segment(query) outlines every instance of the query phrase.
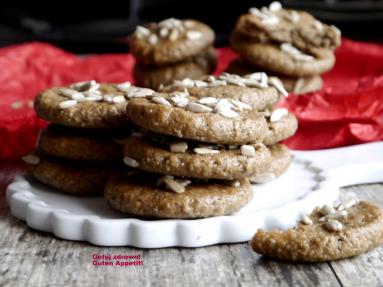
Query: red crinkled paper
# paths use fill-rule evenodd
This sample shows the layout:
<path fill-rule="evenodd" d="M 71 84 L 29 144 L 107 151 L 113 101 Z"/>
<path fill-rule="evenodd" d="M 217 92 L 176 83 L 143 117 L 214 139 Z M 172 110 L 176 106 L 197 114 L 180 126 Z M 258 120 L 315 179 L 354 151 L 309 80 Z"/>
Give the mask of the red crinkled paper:
<path fill-rule="evenodd" d="M 280 104 L 296 114 L 299 120 L 299 129 L 296 135 L 286 141 L 289 147 L 295 149 L 319 149 L 382 140 L 383 136 L 383 46 L 343 39 L 342 46 L 336 50 L 337 62 L 333 70 L 324 75 L 324 87 L 319 92 L 298 96 L 292 94 Z M 15 159 L 25 154 L 33 147 L 39 129 L 47 124 L 37 118 L 29 102 L 38 92 L 52 86 L 63 85 L 78 81 L 94 79 L 98 81 L 113 82 L 132 81 L 132 70 L 135 60 L 130 54 L 100 55 L 81 57 L 68 53 L 51 45 L 40 43 L 29 43 L 0 49 L 0 159 Z M 217 73 L 224 71 L 228 63 L 237 56 L 228 48 L 220 48 L 218 52 L 219 57 Z"/>

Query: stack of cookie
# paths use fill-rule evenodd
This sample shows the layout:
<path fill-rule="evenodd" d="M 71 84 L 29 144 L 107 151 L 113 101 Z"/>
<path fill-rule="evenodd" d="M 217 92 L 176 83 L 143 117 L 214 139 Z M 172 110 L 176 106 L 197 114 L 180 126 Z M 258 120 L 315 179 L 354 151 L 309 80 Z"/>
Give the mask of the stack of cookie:
<path fill-rule="evenodd" d="M 135 57 L 137 62 L 134 68 L 134 77 L 137 85 L 154 89 L 156 89 L 162 84 L 167 84 L 175 79 L 182 79 L 186 77 L 197 78 L 203 75 L 208 75 L 214 71 L 216 63 L 216 57 L 213 45 L 215 35 L 212 29 L 206 25 L 196 20 L 179 20 L 174 18 L 170 18 L 157 23 L 151 23 L 144 26 L 137 26 L 135 32 L 129 39 L 130 50 Z"/>
<path fill-rule="evenodd" d="M 102 194 L 106 182 L 111 175 L 119 172 L 122 166 L 123 148 L 122 139 L 130 135 L 130 122 L 126 115 L 126 106 L 129 99 L 155 93 L 152 90 L 134 87 L 129 82 L 118 84 L 100 84 L 92 80 L 71 85 L 67 87 L 52 88 L 43 92 L 35 98 L 34 107 L 37 114 L 40 118 L 53 122 L 40 134 L 35 152 L 24 157 L 30 174 L 40 181 L 66 193 L 86 195 Z"/>
<path fill-rule="evenodd" d="M 163 88 L 161 92 L 130 101 L 127 107 L 127 114 L 130 120 L 143 130 L 125 140 L 124 163 L 138 172 L 127 175 L 118 176 L 109 181 L 105 190 L 105 199 L 113 208 L 123 212 L 140 216 L 148 216 L 160 218 L 192 218 L 216 216 L 233 213 L 249 202 L 252 196 L 252 187 L 249 183 L 262 183 L 272 180 L 285 171 L 291 162 L 291 157 L 287 147 L 277 143 L 295 133 L 297 126 L 296 118 L 284 109 L 271 109 L 281 97 L 287 94 L 279 80 L 262 73 L 257 73 L 244 78 L 236 75 L 224 74 L 218 77 L 211 76 L 198 80 L 185 79 Z"/>
<path fill-rule="evenodd" d="M 261 70 L 276 74 L 284 83 L 287 90 L 298 94 L 318 90 L 322 85 L 321 74 L 330 70 L 335 62 L 334 50 L 340 43 L 340 31 L 334 26 L 329 26 L 320 22 L 306 12 L 284 9 L 279 2 L 272 2 L 269 7 L 251 8 L 248 13 L 241 16 L 238 20 L 234 31 L 231 36 L 230 42 L 232 49 L 240 55 L 240 59 L 233 62 L 229 69 L 231 73 L 246 74 Z"/>

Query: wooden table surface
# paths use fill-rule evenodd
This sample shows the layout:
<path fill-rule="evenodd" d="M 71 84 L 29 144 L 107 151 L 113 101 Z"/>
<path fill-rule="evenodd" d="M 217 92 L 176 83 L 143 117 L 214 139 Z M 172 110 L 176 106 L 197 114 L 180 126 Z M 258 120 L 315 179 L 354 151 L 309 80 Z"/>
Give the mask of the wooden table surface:
<path fill-rule="evenodd" d="M 235 244 L 224 244 L 195 249 L 187 248 L 168 248 L 148 250 L 126 247 L 99 247 L 86 243 L 61 240 L 48 233 L 39 232 L 29 228 L 25 223 L 12 217 L 4 199 L 4 183 L 0 199 L 0 286 L 183 286 L 329 286 L 383 286 L 383 246 L 368 253 L 354 258 L 327 263 L 313 264 L 292 264 L 270 260 L 258 255 L 251 251 L 247 243 Z M 144 263 L 140 266 L 117 267 L 113 266 L 93 266 L 92 254 L 131 255 L 140 255 Z M 342 193 L 354 192 L 361 198 L 376 202 L 383 207 L 383 184 L 371 184 L 343 188 Z M 10 180 L 11 174 L 0 174 L 3 183 Z"/>

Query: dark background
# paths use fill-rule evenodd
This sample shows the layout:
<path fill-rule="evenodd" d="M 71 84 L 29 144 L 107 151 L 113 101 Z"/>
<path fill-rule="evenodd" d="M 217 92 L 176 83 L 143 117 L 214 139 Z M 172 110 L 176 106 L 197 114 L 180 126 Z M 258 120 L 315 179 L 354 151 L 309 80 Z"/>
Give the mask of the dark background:
<path fill-rule="evenodd" d="M 59 2 L 44 4 L 43 8 L 32 5 L 21 8 L 11 7 L 1 7 L 0 12 L 0 46 L 31 41 L 42 41 L 52 43 L 73 52 L 82 53 L 127 52 L 126 38 L 134 29 L 136 25 L 152 21 L 158 21 L 169 17 L 182 18 L 193 18 L 209 24 L 216 32 L 216 46 L 223 46 L 227 44 L 227 36 L 233 28 L 239 15 L 245 13 L 251 6 L 260 7 L 268 4 L 272 1 L 236 0 L 232 1 L 196 0 L 192 1 L 180 0 L 126 0 L 122 4 L 103 2 L 79 6 L 68 3 Z M 304 0 L 302 1 L 281 1 L 285 7 L 306 10 L 324 22 L 337 25 L 347 37 L 360 40 L 383 42 L 383 1 L 357 0 L 350 1 L 322 0 Z"/>

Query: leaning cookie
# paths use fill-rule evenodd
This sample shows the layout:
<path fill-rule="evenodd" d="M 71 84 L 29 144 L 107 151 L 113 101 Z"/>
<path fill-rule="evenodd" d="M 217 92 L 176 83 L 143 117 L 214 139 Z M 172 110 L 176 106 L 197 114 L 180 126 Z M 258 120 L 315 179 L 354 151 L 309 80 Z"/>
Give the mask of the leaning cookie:
<path fill-rule="evenodd" d="M 105 190 L 104 197 L 107 203 L 113 208 L 122 212 L 139 216 L 162 218 L 200 218 L 225 215 L 231 214 L 237 211 L 251 200 L 252 196 L 251 184 L 245 179 L 233 182 L 215 181 L 200 181 L 185 179 L 178 179 L 171 176 L 162 176 L 140 172 L 132 176 L 121 176 L 112 178 L 107 184 Z"/>
<path fill-rule="evenodd" d="M 158 133 L 186 139 L 219 144 L 246 144 L 250 142 L 261 142 L 267 134 L 268 129 L 265 117 L 256 111 L 250 106 L 240 101 L 225 98 L 219 99 L 210 97 L 198 99 L 190 96 L 187 93 L 178 92 L 170 94 L 157 93 L 145 98 L 131 100 L 127 108 L 127 114 L 131 121 L 142 128 Z"/>
<path fill-rule="evenodd" d="M 107 165 L 99 165 L 92 163 L 84 163 L 73 161 L 68 161 L 35 154 L 31 154 L 22 158 L 26 162 L 27 170 L 34 178 L 43 183 L 55 188 L 61 192 L 76 195 L 97 195 L 102 194 L 105 184 L 109 177 L 118 173 L 118 167 Z"/>
<path fill-rule="evenodd" d="M 332 51 L 312 48 L 307 51 L 302 51 L 293 46 L 289 43 L 283 43 L 279 44 L 271 43 L 260 43 L 252 40 L 247 37 L 242 35 L 237 32 L 233 32 L 230 39 L 231 47 L 244 59 L 251 64 L 258 66 L 264 69 L 285 75 L 295 77 L 309 77 L 309 76 L 321 74 L 330 70 L 335 65 L 335 57 Z"/>
<path fill-rule="evenodd" d="M 268 72 L 264 71 L 270 76 L 274 76 L 279 78 L 283 84 L 286 91 L 291 92 L 298 95 L 312 92 L 320 90 L 323 86 L 323 82 L 322 78 L 318 75 L 296 78 L 298 77 L 290 77 L 267 71 Z M 237 74 L 243 76 L 254 73 L 258 72 L 262 72 L 262 68 L 249 64 L 239 58 L 231 62 L 226 71 L 229 73 Z"/>
<path fill-rule="evenodd" d="M 167 92 L 184 91 L 186 88 L 190 95 L 200 99 L 213 97 L 218 99 L 223 98 L 227 98 L 240 101 L 249 105 L 256 110 L 262 110 L 274 106 L 283 96 L 287 96 L 288 94 L 280 80 L 275 77 L 268 77 L 266 73 L 254 73 L 242 77 L 235 74 L 223 73 L 218 76 L 206 76 L 194 81 L 188 77 L 181 81 L 177 80 L 171 84 L 160 88 L 160 92 Z"/>
<path fill-rule="evenodd" d="M 186 60 L 195 56 L 205 50 L 213 44 L 215 35 L 212 29 L 206 25 L 198 21 L 189 19 L 183 20 L 171 18 L 157 23 L 152 23 L 145 26 L 137 26 L 135 32 L 129 39 L 129 46 L 132 53 L 140 63 L 150 65 L 161 65 L 179 62 Z"/>
<path fill-rule="evenodd" d="M 173 64 L 157 66 L 155 65 L 145 65 L 137 62 L 134 67 L 133 73 L 137 85 L 143 87 L 150 88 L 156 90 L 162 85 L 166 85 L 171 83 L 175 80 L 182 80 L 185 78 L 198 79 L 203 76 L 211 74 L 215 70 L 216 64 L 216 55 L 214 47 L 209 47 L 207 50 L 188 60 Z"/>
<path fill-rule="evenodd" d="M 117 84 L 99 84 L 93 80 L 86 82 L 76 83 L 66 87 L 58 87 L 49 89 L 41 93 L 35 98 L 34 105 L 37 115 L 41 118 L 61 125 L 79 128 L 126 128 L 130 122 L 125 113 L 127 102 L 130 98 L 146 96 L 155 92 L 149 89 L 134 87 L 128 82 Z"/>
<path fill-rule="evenodd" d="M 132 166 L 146 171 L 191 178 L 212 179 L 225 179 L 230 180 L 244 178 L 259 173 L 269 167 L 270 161 L 270 151 L 262 143 L 237 146 L 209 145 L 173 139 L 164 140 L 160 142 L 144 137 L 131 137 L 125 140 L 126 145 L 124 150 L 126 162 Z"/>
<path fill-rule="evenodd" d="M 81 129 L 71 128 L 53 124 L 51 124 L 45 129 L 41 131 L 37 145 L 37 149 L 46 154 L 62 158 L 84 161 L 121 162 L 123 155 L 123 139 L 129 137 L 131 133 L 129 129 L 121 129 L 117 130 L 105 129 Z"/>
<path fill-rule="evenodd" d="M 383 214 L 381 209 L 374 204 L 363 201 L 359 202 L 352 199 L 334 207 L 326 205 L 320 208 L 315 209 L 309 216 L 302 217 L 301 221 L 295 228 L 284 231 L 277 230 L 266 232 L 259 229 L 250 242 L 252 249 L 256 252 L 272 258 L 288 261 L 309 262 L 317 262 L 335 260 L 359 255 L 380 245 L 383 243 Z"/>

